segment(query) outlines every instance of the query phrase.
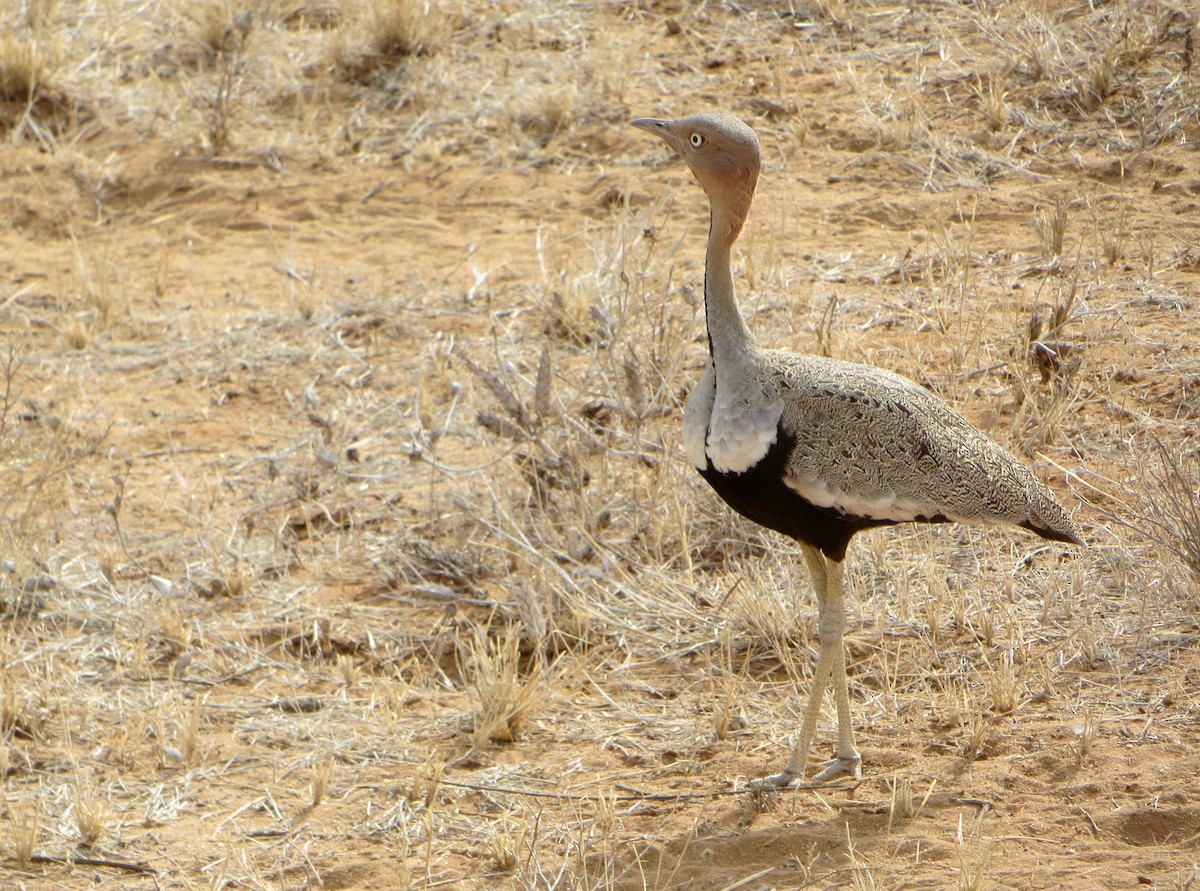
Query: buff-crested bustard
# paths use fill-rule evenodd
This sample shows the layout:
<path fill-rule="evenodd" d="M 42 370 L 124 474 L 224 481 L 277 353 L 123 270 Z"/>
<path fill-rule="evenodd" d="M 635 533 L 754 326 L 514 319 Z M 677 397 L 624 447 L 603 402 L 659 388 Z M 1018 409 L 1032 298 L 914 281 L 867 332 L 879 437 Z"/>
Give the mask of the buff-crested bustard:
<path fill-rule="evenodd" d="M 850 538 L 862 529 L 906 522 L 944 522 L 1021 526 L 1051 540 L 1081 544 L 1081 531 L 1049 489 L 1024 465 L 969 424 L 942 399 L 908 379 L 876 367 L 760 347 L 744 321 L 734 294 L 730 254 L 750 209 L 760 169 L 759 139 L 747 125 L 727 113 L 708 113 L 675 120 L 638 119 L 632 124 L 661 138 L 684 159 L 707 194 L 710 208 L 704 291 L 710 360 L 683 413 L 683 443 L 688 458 L 722 499 L 743 516 L 799 542 L 813 578 L 818 607 L 819 654 L 807 707 L 791 759 L 781 773 L 756 781 L 758 788 L 801 785 L 824 694 L 832 681 L 838 720 L 837 756 L 815 778 L 816 783 L 860 772 L 861 757 L 855 744 L 845 665 L 842 565 Z"/>

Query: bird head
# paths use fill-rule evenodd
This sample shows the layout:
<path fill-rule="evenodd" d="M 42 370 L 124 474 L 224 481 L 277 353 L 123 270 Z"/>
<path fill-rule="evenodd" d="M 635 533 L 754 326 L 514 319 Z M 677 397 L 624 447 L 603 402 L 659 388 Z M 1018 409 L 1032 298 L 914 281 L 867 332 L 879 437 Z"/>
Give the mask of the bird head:
<path fill-rule="evenodd" d="M 727 210 L 731 215 L 730 223 L 738 230 L 748 213 L 761 165 L 759 143 L 753 130 L 736 117 L 721 111 L 688 116 L 674 121 L 643 118 L 632 121 L 634 126 L 659 136 L 685 160 L 707 194 L 714 210 Z"/>

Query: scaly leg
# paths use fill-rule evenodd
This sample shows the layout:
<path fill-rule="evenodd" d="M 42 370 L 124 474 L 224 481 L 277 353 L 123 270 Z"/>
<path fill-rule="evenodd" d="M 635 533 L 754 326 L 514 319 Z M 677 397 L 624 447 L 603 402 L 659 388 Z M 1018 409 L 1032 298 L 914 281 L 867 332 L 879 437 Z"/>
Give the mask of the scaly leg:
<path fill-rule="evenodd" d="M 832 680 L 838 716 L 839 737 L 835 760 L 827 765 L 813 781 L 821 783 L 843 775 L 859 776 L 861 759 L 855 746 L 842 641 L 845 623 L 841 566 L 839 562 L 827 559 L 819 550 L 806 545 L 801 545 L 813 579 L 818 606 L 820 648 L 808 704 L 792 756 L 782 773 L 754 781 L 750 786 L 757 789 L 793 787 L 802 784 L 806 768 L 808 753 L 818 720 L 825 691 Z"/>
<path fill-rule="evenodd" d="M 819 628 L 823 653 L 828 644 L 835 652 L 832 667 L 832 677 L 838 721 L 838 741 L 834 759 L 814 778 L 814 782 L 825 782 L 844 775 L 856 778 L 861 774 L 861 758 L 854 741 L 853 722 L 846 671 L 843 639 L 845 622 L 842 570 L 840 562 L 826 559 L 826 598 L 825 609 L 821 611 Z"/>

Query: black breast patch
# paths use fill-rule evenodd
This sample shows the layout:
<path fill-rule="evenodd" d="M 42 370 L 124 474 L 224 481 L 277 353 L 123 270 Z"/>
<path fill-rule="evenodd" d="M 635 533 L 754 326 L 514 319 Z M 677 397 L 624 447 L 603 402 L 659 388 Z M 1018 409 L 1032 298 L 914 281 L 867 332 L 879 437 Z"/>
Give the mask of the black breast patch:
<path fill-rule="evenodd" d="M 742 473 L 723 473 L 715 469 L 710 461 L 700 473 L 723 500 L 736 511 L 754 522 L 817 548 L 830 558 L 839 561 L 844 559 L 848 544 L 853 535 L 864 529 L 884 525 L 893 525 L 896 521 L 863 517 L 845 514 L 833 508 L 817 506 L 800 496 L 783 482 L 787 460 L 796 439 L 780 428 L 775 442 L 765 456 L 754 466 Z"/>

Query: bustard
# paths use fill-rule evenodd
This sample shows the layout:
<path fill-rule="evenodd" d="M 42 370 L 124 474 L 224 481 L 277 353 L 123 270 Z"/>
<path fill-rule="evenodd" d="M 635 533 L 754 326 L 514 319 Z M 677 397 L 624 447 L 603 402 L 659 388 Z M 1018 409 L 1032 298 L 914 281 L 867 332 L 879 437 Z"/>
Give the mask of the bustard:
<path fill-rule="evenodd" d="M 758 787 L 787 787 L 802 784 L 811 742 L 826 689 L 833 682 L 838 722 L 836 757 L 814 778 L 816 782 L 860 774 L 861 757 L 855 744 L 843 646 L 844 616 L 842 564 L 850 538 L 861 529 L 905 522 L 946 522 L 1022 526 L 1047 539 L 1082 544 L 1080 529 L 1050 491 L 1024 465 L 969 424 L 940 398 L 908 379 L 876 367 L 760 347 L 746 325 L 735 297 L 729 257 L 749 211 L 761 165 L 757 136 L 745 123 L 726 113 L 708 113 L 675 120 L 638 119 L 632 125 L 659 136 L 685 160 L 710 199 L 710 217 L 704 288 L 710 362 L 683 411 L 683 443 L 688 458 L 723 500 L 745 517 L 797 540 L 813 577 L 818 607 L 819 653 L 808 704 L 791 758 L 781 773 L 756 781 Z"/>

